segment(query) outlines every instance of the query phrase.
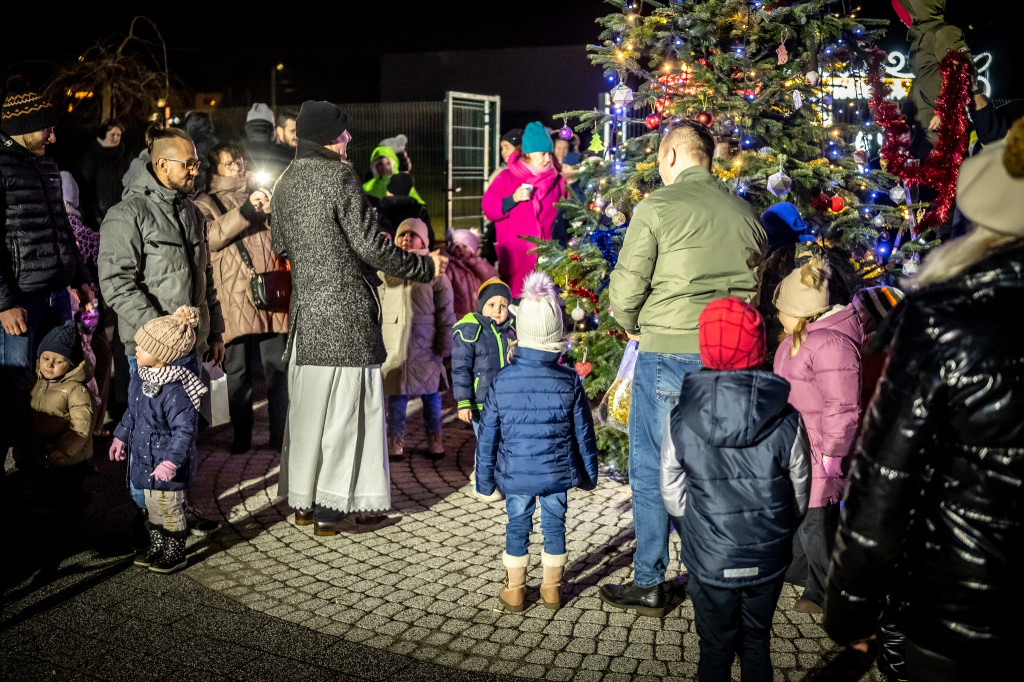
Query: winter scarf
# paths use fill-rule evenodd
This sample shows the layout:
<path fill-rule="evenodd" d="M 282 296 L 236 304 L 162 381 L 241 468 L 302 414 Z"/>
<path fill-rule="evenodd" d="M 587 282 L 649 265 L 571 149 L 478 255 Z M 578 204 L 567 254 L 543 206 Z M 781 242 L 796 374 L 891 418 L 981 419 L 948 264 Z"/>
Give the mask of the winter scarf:
<path fill-rule="evenodd" d="M 148 397 L 153 398 L 158 395 L 163 385 L 177 381 L 181 382 L 194 407 L 199 410 L 200 399 L 208 390 L 196 374 L 184 367 L 176 365 L 170 365 L 159 368 L 146 367 L 139 365 L 138 370 L 139 375 L 143 382 L 142 392 Z"/>
<path fill-rule="evenodd" d="M 509 159 L 508 169 L 512 175 L 520 184 L 525 183 L 531 184 L 534 189 L 530 200 L 533 206 L 535 214 L 540 214 L 542 207 L 542 199 L 553 192 L 558 192 L 558 199 L 564 192 L 565 184 L 559 171 L 551 160 L 544 168 L 536 169 L 526 163 L 525 156 L 520 152 L 514 152 Z"/>

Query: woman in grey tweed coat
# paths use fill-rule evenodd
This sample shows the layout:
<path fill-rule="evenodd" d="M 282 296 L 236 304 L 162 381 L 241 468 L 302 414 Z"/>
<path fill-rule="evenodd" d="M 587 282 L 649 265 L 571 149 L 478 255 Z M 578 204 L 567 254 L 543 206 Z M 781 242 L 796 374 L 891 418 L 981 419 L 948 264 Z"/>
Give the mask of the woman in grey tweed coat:
<path fill-rule="evenodd" d="M 299 140 L 296 157 L 281 176 L 274 190 L 275 210 L 272 237 L 274 251 L 291 262 L 293 285 L 288 343 L 290 407 L 279 489 L 286 490 L 298 525 L 314 524 L 317 535 L 370 530 L 387 524 L 387 516 L 364 513 L 390 509 L 390 485 L 385 443 L 384 400 L 380 367 L 387 356 L 381 334 L 382 314 L 377 291 L 377 269 L 397 277 L 425 283 L 444 271 L 445 259 L 435 253 L 425 257 L 401 250 L 380 234 L 377 215 L 367 202 L 359 177 L 346 159 L 347 116 L 336 104 L 308 101 L 302 105 L 295 127 Z"/>

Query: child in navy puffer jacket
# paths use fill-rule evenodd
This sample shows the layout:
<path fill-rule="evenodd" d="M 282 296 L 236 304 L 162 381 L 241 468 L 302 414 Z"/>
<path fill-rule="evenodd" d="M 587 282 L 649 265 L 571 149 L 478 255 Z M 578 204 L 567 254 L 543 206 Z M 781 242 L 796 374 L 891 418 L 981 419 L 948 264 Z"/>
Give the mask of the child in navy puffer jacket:
<path fill-rule="evenodd" d="M 558 363 L 564 344 L 562 313 L 555 288 L 546 275 L 535 271 L 524 280 L 516 324 L 519 341 L 512 364 L 496 375 L 486 395 L 481 415 L 476 456 L 476 491 L 484 495 L 492 494 L 497 486 L 505 493 L 508 518 L 503 564 L 507 574 L 498 599 L 507 611 L 523 611 L 528 560 L 528 549 L 533 513 L 539 498 L 544 548 L 542 553 L 543 579 L 539 591 L 546 608 L 559 609 L 563 568 L 566 562 L 565 527 L 568 489 L 594 490 L 598 477 L 596 440 L 589 403 L 579 376 L 575 371 Z"/>
<path fill-rule="evenodd" d="M 136 334 L 138 371 L 131 377 L 127 410 L 115 432 L 109 455 L 111 460 L 122 461 L 130 454 L 130 476 L 133 487 L 143 490 L 149 519 L 150 547 L 137 556 L 134 563 L 160 573 L 170 573 L 186 567 L 185 541 L 188 533 L 184 510 L 184 491 L 193 476 L 196 465 L 196 441 L 200 398 L 207 390 L 190 366 L 194 361 L 192 353 L 199 316 L 198 308 L 182 306 L 172 315 L 150 320 Z"/>

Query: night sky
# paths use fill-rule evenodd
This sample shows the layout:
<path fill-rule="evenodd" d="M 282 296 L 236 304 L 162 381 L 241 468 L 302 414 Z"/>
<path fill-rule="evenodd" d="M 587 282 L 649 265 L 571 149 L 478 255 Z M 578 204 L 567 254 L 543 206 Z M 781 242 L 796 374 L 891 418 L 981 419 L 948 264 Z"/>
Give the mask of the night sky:
<path fill-rule="evenodd" d="M 127 31 L 131 18 L 142 8 L 157 23 L 168 46 L 170 67 L 193 91 L 224 91 L 227 105 L 269 99 L 270 70 L 278 61 L 287 65 L 279 89 L 279 102 L 296 102 L 313 97 L 345 102 L 376 101 L 380 94 L 378 56 L 388 53 L 551 45 L 581 45 L 596 41 L 600 28 L 593 20 L 616 9 L 600 0 L 565 0 L 550 2 L 519 0 L 505 3 L 391 2 L 276 3 L 276 9 L 257 13 L 255 3 L 178 3 L 172 10 L 163 5 L 81 3 L 71 9 L 41 8 L 34 14 L 28 10 L 36 5 L 23 1 L 2 10 L 4 28 L 0 51 L 4 77 L 18 70 L 40 84 L 48 75 L 54 62 L 67 62 L 93 41 Z M 985 3 L 952 0 L 946 16 L 964 29 L 974 52 L 991 51 L 995 56 L 992 77 L 995 97 L 1024 96 L 1024 87 L 1017 76 L 1024 68 L 1024 52 L 1018 40 L 1024 12 L 1021 3 L 998 3 L 1015 7 L 979 15 L 977 8 Z M 905 31 L 885 0 L 862 0 L 863 14 L 891 18 L 894 24 L 882 46 L 905 51 Z M 537 73 L 537 79 L 558 79 L 557 64 L 546 73 Z"/>

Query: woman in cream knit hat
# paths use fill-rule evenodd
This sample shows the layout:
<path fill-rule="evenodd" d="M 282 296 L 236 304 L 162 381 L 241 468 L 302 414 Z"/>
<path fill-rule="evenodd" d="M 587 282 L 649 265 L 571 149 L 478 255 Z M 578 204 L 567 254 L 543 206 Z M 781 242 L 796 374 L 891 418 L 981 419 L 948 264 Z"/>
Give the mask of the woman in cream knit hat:
<path fill-rule="evenodd" d="M 135 335 L 138 370 L 131 378 L 127 411 L 115 431 L 109 454 L 111 460 L 122 461 L 130 456 L 129 472 L 132 486 L 144 491 L 151 546 L 136 557 L 135 564 L 160 573 L 174 572 L 186 566 L 185 540 L 189 532 L 184 513 L 184 492 L 195 472 L 199 400 L 207 389 L 188 366 L 195 343 L 195 330 L 199 320 L 198 308 L 181 306 L 174 314 L 154 319 L 144 325 Z"/>
<path fill-rule="evenodd" d="M 808 263 L 790 273 L 778 286 L 773 300 L 786 335 L 774 357 L 774 371 L 791 384 L 789 401 L 802 415 L 809 437 L 812 454 L 812 480 L 808 512 L 798 530 L 794 545 L 794 567 L 799 570 L 806 558 L 807 572 L 805 591 L 793 608 L 801 612 L 820 613 L 824 602 L 824 589 L 833 540 L 838 523 L 841 500 L 857 433 L 860 415 L 861 346 L 863 331 L 856 311 L 850 306 L 830 305 L 828 282 L 830 270 L 823 260 L 814 256 Z"/>

